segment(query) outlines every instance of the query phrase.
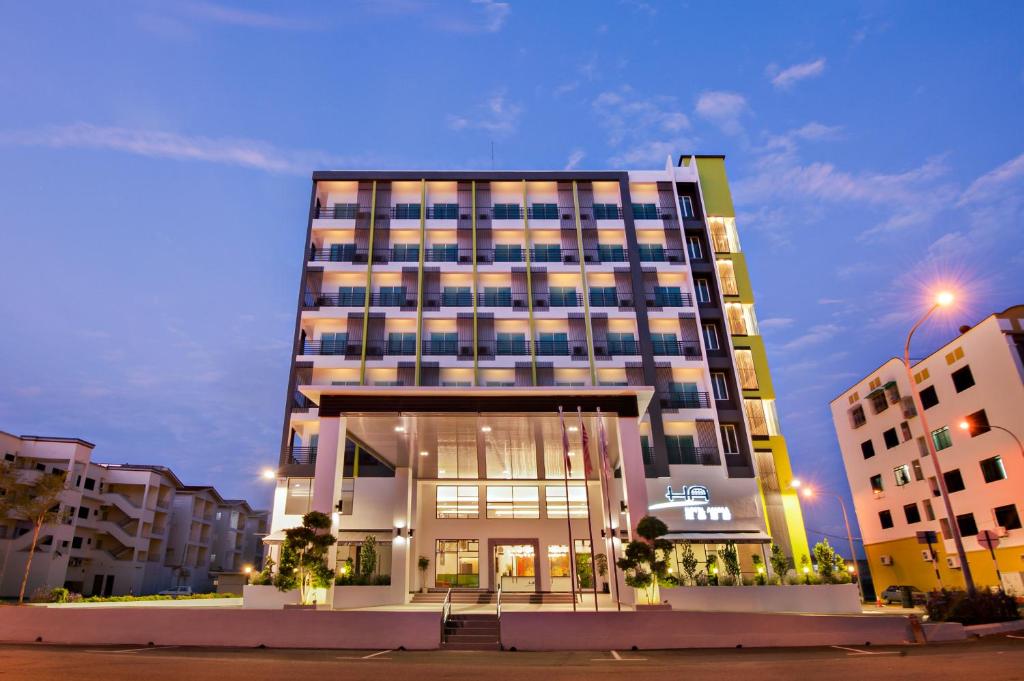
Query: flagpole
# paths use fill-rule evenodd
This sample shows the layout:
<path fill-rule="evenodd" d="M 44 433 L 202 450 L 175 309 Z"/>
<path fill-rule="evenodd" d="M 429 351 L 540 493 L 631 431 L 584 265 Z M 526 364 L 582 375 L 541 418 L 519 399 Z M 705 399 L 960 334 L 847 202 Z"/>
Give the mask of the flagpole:
<path fill-rule="evenodd" d="M 569 551 L 570 584 L 572 593 L 573 605 L 573 611 L 577 611 L 576 596 L 576 581 L 575 560 L 574 541 L 569 510 L 568 476 L 570 471 L 569 448 L 569 442 L 564 420 L 564 415 L 563 408 L 559 405 L 559 415 L 562 434 L 563 454 L 563 475 L 565 494 L 567 527 L 568 531 Z"/>
<path fill-rule="evenodd" d="M 577 410 L 580 425 L 582 444 L 582 454 L 584 462 L 584 483 L 587 523 L 590 545 L 590 553 L 592 572 L 592 581 L 595 611 L 599 611 L 597 585 L 596 558 L 596 546 L 594 541 L 590 503 L 589 482 L 592 472 L 589 451 L 589 440 L 583 419 L 581 406 L 577 406 Z"/>
<path fill-rule="evenodd" d="M 606 434 L 604 427 L 603 415 L 599 406 L 597 412 L 597 420 L 599 440 L 598 447 L 598 452 L 601 464 L 599 474 L 602 485 L 602 495 L 604 499 L 607 514 L 610 549 L 610 560 L 615 588 L 615 597 L 617 610 L 621 612 L 621 604 L 619 591 L 618 570 L 615 547 L 615 534 L 612 519 L 610 493 L 612 484 L 610 479 L 611 471 L 608 459 Z"/>

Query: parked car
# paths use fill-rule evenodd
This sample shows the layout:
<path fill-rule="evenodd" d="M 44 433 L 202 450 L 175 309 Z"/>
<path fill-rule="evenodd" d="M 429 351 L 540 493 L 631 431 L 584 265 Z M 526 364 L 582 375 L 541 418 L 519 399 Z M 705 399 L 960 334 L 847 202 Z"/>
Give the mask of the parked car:
<path fill-rule="evenodd" d="M 175 597 L 184 596 L 189 596 L 194 595 L 191 586 L 176 586 L 166 590 L 160 591 L 158 595 Z"/>
<path fill-rule="evenodd" d="M 924 604 L 926 601 L 926 594 L 915 587 L 908 585 L 891 585 L 881 592 L 881 599 L 885 604 L 903 603 L 902 589 L 908 589 L 911 591 L 912 601 L 915 604 Z"/>

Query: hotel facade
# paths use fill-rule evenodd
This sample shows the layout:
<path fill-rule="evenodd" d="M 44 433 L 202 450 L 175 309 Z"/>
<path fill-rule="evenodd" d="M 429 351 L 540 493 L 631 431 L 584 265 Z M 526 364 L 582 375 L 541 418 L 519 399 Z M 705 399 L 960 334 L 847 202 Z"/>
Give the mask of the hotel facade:
<path fill-rule="evenodd" d="M 314 172 L 269 546 L 276 557 L 284 535 L 310 509 L 331 514 L 338 542 L 333 564 L 359 567 L 364 539 L 374 536 L 379 557 L 376 572 L 390 576 L 390 603 L 403 603 L 420 587 L 539 592 L 570 591 L 570 554 L 615 556 L 646 514 L 664 519 L 674 543 L 691 542 L 700 561 L 735 542 L 747 577 L 766 564 L 770 541 L 798 560 L 809 553 L 784 439 L 779 431 L 764 345 L 758 332 L 752 293 L 722 156 L 688 156 L 660 171 Z M 611 478 L 602 486 L 598 462 L 599 426 L 605 431 Z M 570 454 L 566 471 L 559 409 L 563 409 Z M 632 596 L 613 582 L 609 589 L 627 602 Z M 584 432 L 593 467 L 584 465 Z"/>
<path fill-rule="evenodd" d="M 1021 520 L 1024 485 L 1024 451 L 1015 439 L 1024 433 L 1024 304 L 990 316 L 913 365 L 912 373 L 931 432 L 924 432 L 909 390 L 909 381 L 902 360 L 891 359 L 837 397 L 830 406 L 874 583 L 879 591 L 890 585 L 911 585 L 925 591 L 940 587 L 964 588 L 962 571 L 951 534 L 951 528 L 925 438 L 932 438 L 974 580 L 978 587 L 999 585 L 994 560 L 977 539 L 979 531 L 994 531 L 1000 540 L 994 551 L 1006 590 L 1024 596 L 1024 531 Z M 934 532 L 938 541 L 931 546 L 918 540 L 919 532 Z"/>

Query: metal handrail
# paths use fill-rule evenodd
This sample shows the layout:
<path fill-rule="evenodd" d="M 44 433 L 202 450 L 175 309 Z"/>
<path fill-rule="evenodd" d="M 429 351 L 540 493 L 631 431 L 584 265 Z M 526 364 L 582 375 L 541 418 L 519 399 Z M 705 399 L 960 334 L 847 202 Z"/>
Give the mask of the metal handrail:
<path fill-rule="evenodd" d="M 441 630 L 441 642 L 445 640 L 446 625 L 451 613 L 451 608 L 452 604 L 451 600 L 452 594 L 452 587 L 449 587 L 446 594 L 442 607 Z"/>
<path fill-rule="evenodd" d="M 498 621 L 500 626 L 500 622 L 502 611 L 502 584 L 500 578 L 497 587 L 497 595 L 496 612 Z"/>

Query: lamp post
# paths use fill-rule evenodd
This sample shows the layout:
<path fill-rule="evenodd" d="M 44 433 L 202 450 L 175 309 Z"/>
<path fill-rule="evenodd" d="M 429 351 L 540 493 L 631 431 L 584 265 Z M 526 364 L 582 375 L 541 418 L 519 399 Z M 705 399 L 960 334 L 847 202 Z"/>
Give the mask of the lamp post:
<path fill-rule="evenodd" d="M 856 566 L 857 560 L 854 541 L 846 507 L 843 499 L 839 494 L 832 492 L 827 492 L 826 495 L 833 497 L 839 502 L 841 508 L 850 549 L 853 566 Z M 801 493 L 804 497 L 811 498 L 815 493 L 811 487 L 802 486 L 801 480 L 795 479 L 791 483 L 792 488 L 800 488 Z M 860 598 L 862 603 L 864 602 L 863 586 L 858 575 L 855 580 L 857 585 Z M 852 578 L 856 575 L 855 569 L 849 569 Z"/>
<path fill-rule="evenodd" d="M 1012 437 L 1016 443 L 1023 458 L 1024 456 L 1024 443 L 1013 432 L 1006 428 L 998 425 L 989 424 L 983 428 L 986 430 L 980 430 L 979 434 L 988 430 L 994 429 L 1002 431 L 1006 433 Z M 965 419 L 958 425 L 962 430 L 969 431 L 971 430 L 971 424 Z"/>
<path fill-rule="evenodd" d="M 951 536 L 960 562 L 967 593 L 972 596 L 975 592 L 975 587 L 959 528 L 954 513 L 942 470 L 913 375 L 910 359 L 910 345 L 913 334 L 937 309 L 950 305 L 953 301 L 953 295 L 948 292 L 940 292 L 934 303 L 909 331 L 905 344 L 903 361 L 913 401 L 918 414 L 928 450 L 936 473 L 936 480 L 945 508 Z"/>

